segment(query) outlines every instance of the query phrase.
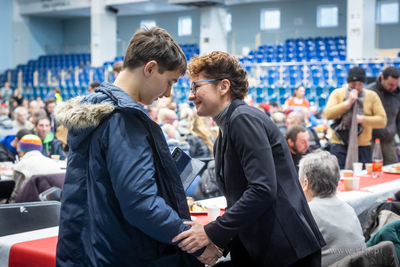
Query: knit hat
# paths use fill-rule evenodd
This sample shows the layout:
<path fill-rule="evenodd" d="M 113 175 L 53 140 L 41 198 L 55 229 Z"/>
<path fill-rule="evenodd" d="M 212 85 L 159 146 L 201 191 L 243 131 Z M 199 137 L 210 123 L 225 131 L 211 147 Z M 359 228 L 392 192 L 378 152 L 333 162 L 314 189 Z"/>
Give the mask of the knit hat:
<path fill-rule="evenodd" d="M 37 136 L 32 134 L 28 134 L 28 135 L 23 136 L 19 143 L 19 147 L 20 151 L 28 152 L 34 150 L 42 151 L 42 140 Z"/>
<path fill-rule="evenodd" d="M 359 81 L 364 83 L 366 82 L 366 78 L 365 71 L 364 69 L 358 66 L 351 68 L 348 74 L 347 81 L 348 83 L 356 81 Z"/>

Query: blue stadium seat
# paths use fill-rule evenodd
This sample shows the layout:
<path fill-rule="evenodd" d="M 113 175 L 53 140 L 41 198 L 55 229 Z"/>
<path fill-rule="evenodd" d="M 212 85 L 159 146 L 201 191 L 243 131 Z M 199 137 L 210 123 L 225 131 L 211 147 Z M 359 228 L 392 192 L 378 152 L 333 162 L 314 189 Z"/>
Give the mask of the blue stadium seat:
<path fill-rule="evenodd" d="M 259 94 L 261 95 L 258 95 L 256 99 L 256 103 L 259 103 L 267 101 L 266 100 L 266 96 L 263 94 Z"/>
<path fill-rule="evenodd" d="M 318 99 L 318 105 L 320 108 L 324 108 L 326 105 L 327 100 L 327 96 L 324 94 L 323 94 L 319 96 Z"/>
<path fill-rule="evenodd" d="M 275 92 L 274 88 L 268 88 L 267 91 L 268 91 L 268 95 L 269 97 L 273 95 L 274 95 L 274 90 Z"/>
<path fill-rule="evenodd" d="M 286 89 L 285 87 L 281 87 L 280 89 L 279 87 L 279 96 L 283 96 L 287 94 Z M 272 92 L 271 96 L 273 94 Z"/>
<path fill-rule="evenodd" d="M 278 101 L 278 98 L 276 94 L 271 95 L 269 96 L 269 100 L 270 102 L 273 101 Z"/>
<path fill-rule="evenodd" d="M 324 88 L 319 86 L 316 88 L 316 95 L 319 96 L 323 94 L 324 94 Z"/>
<path fill-rule="evenodd" d="M 329 90 L 329 95 L 336 89 L 338 89 L 332 86 L 330 88 L 329 86 L 328 92 Z"/>

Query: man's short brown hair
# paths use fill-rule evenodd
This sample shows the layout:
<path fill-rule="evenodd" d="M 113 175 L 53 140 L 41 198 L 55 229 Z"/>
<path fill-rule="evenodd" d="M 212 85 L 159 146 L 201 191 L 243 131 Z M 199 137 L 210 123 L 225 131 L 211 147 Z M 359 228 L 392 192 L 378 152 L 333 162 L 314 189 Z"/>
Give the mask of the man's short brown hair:
<path fill-rule="evenodd" d="M 286 133 L 285 138 L 288 142 L 289 139 L 293 141 L 295 143 L 297 139 L 297 135 L 300 133 L 305 132 L 307 132 L 307 128 L 301 125 L 295 125 L 291 127 L 290 127 Z"/>
<path fill-rule="evenodd" d="M 185 74 L 187 66 L 187 60 L 182 50 L 176 43 L 166 30 L 158 27 L 153 27 L 150 29 L 138 29 L 131 39 L 125 55 L 123 69 L 127 68 L 132 70 L 136 68 L 144 65 L 153 60 L 157 62 L 160 75 L 166 71 L 173 71 L 180 70 L 182 75 Z"/>
<path fill-rule="evenodd" d="M 50 119 L 46 116 L 42 116 L 38 117 L 34 125 L 35 125 L 36 128 L 37 126 L 38 125 L 40 120 L 44 120 L 45 119 L 49 121 L 50 124 Z"/>
<path fill-rule="evenodd" d="M 114 63 L 112 67 L 113 71 L 120 73 L 123 67 L 123 61 L 118 61 Z M 96 87 L 91 87 L 94 88 Z"/>
<path fill-rule="evenodd" d="M 188 71 L 191 78 L 195 78 L 202 74 L 205 79 L 217 79 L 216 83 L 227 78 L 230 82 L 230 96 L 231 100 L 238 99 L 243 100 L 248 92 L 248 81 L 246 76 L 247 74 L 245 70 L 241 67 L 237 59 L 227 53 L 218 51 L 208 54 L 200 55 L 195 57 L 189 61 Z"/>

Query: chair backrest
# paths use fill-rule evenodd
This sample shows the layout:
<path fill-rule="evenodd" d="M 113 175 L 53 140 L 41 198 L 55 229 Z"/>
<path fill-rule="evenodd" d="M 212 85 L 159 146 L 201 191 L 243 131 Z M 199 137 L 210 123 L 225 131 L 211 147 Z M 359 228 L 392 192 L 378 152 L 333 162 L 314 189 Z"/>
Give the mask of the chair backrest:
<path fill-rule="evenodd" d="M 64 183 L 65 177 L 65 173 L 57 173 L 59 174 L 36 175 L 32 176 L 28 181 L 21 189 L 18 194 L 16 200 L 17 203 L 33 202 L 40 201 L 39 194 L 47 190 L 52 187 L 62 188 Z"/>
<path fill-rule="evenodd" d="M 0 180 L 0 200 L 3 199 L 9 199 L 12 193 L 15 186 L 15 181 L 11 180 Z"/>
<path fill-rule="evenodd" d="M 2 236 L 14 234 L 57 226 L 59 225 L 61 202 L 49 201 L 47 202 L 35 202 L 0 205 L 0 237 Z"/>
<path fill-rule="evenodd" d="M 52 187 L 39 194 L 39 199 L 42 201 L 60 201 L 61 199 L 61 192 L 62 192 L 61 188 L 56 187 Z"/>

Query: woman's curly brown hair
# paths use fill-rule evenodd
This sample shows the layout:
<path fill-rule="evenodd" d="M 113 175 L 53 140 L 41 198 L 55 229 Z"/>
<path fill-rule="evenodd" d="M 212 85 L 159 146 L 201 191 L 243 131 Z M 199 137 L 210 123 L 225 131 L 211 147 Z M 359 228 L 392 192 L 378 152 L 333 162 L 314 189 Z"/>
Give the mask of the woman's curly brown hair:
<path fill-rule="evenodd" d="M 240 65 L 237 59 L 224 52 L 217 51 L 209 54 L 199 55 L 191 59 L 188 64 L 188 73 L 191 78 L 196 78 L 201 74 L 207 79 L 219 79 L 217 80 L 228 79 L 230 82 L 230 92 L 231 100 L 238 99 L 243 100 L 248 92 L 248 81 L 246 76 L 246 72 Z"/>

